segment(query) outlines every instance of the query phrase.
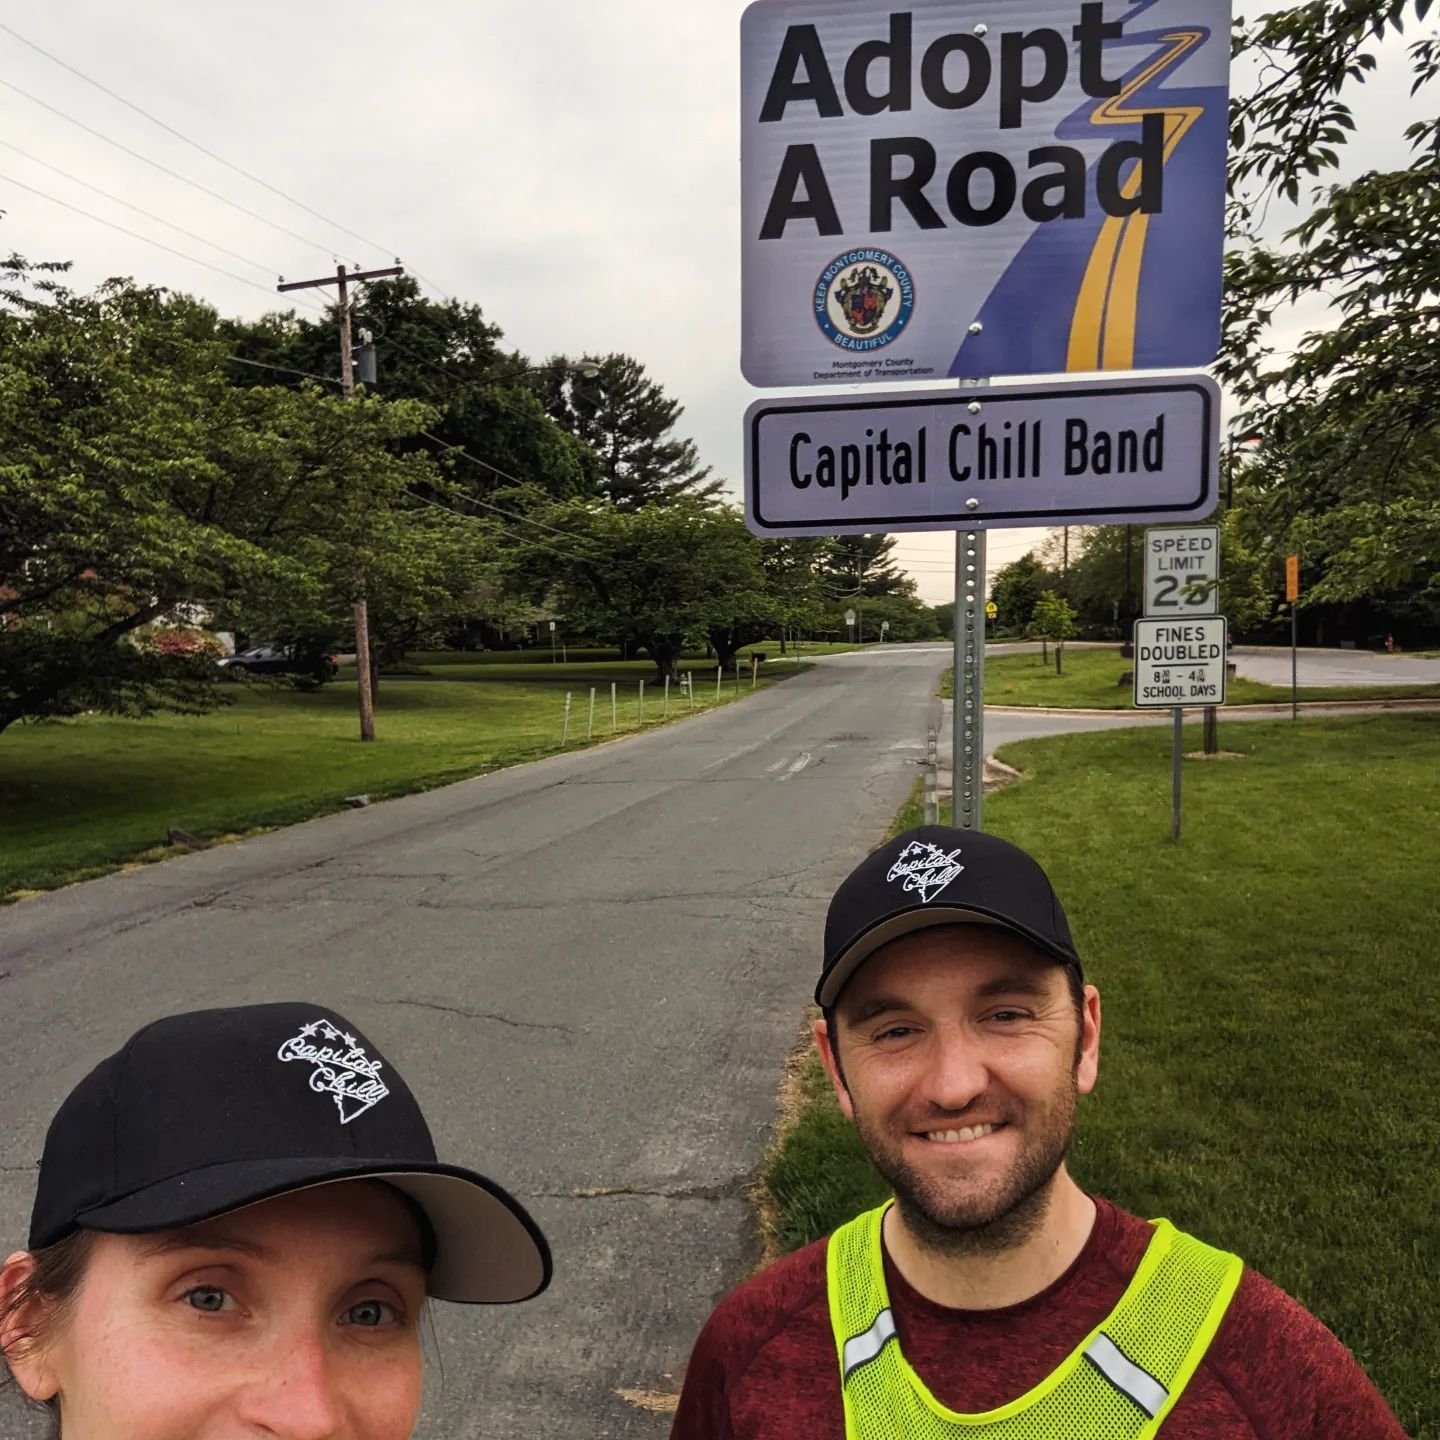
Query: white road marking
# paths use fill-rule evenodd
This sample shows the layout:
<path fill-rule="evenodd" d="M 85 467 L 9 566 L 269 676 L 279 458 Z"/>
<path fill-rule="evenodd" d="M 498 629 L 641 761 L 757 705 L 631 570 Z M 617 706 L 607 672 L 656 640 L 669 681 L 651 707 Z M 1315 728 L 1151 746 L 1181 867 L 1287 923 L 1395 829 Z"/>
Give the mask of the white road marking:
<path fill-rule="evenodd" d="M 813 757 L 811 752 L 802 752 L 796 760 L 791 763 L 787 771 L 778 777 L 781 782 L 793 777 L 811 763 Z"/>

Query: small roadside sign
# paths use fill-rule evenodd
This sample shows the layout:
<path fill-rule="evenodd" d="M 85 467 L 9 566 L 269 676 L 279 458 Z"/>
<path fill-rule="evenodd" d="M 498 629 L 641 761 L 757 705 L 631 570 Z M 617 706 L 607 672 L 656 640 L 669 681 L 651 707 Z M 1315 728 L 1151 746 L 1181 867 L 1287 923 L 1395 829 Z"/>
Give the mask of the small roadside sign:
<path fill-rule="evenodd" d="M 992 621 L 998 617 L 998 607 L 994 601 L 990 601 L 986 603 L 985 612 L 987 619 Z"/>
<path fill-rule="evenodd" d="M 1286 601 L 1292 603 L 1298 599 L 1300 595 L 1299 558 L 1296 554 L 1286 555 Z"/>
<path fill-rule="evenodd" d="M 847 626 L 854 626 L 856 619 L 856 612 L 852 609 L 848 609 L 845 613 L 845 622 Z"/>
<path fill-rule="evenodd" d="M 1219 567 L 1220 557 L 1219 526 L 1201 526 L 1149 528 L 1144 535 L 1145 564 L 1144 615 L 1148 617 L 1175 618 L 1197 615 L 1216 615 L 1219 610 Z"/>
<path fill-rule="evenodd" d="M 1178 620 L 1140 619 L 1134 623 L 1134 706 L 1141 708 L 1170 708 L 1223 705 L 1226 692 L 1227 623 L 1224 617 L 1197 617 Z"/>
<path fill-rule="evenodd" d="M 1189 519 L 1214 509 L 1218 476 L 1219 390 L 1212 378 L 1197 374 L 1174 377 L 1137 377 L 950 390 L 931 389 L 845 397 L 789 396 L 757 401 L 746 411 L 746 522 L 757 535 L 813 535 L 1091 523 L 1110 524 Z"/>

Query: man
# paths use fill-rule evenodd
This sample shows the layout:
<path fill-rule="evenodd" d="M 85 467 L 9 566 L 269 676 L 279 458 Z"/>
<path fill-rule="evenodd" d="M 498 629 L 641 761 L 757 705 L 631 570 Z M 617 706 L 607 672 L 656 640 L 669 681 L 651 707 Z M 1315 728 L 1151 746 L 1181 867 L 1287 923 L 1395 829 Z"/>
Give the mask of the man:
<path fill-rule="evenodd" d="M 840 1103 L 896 1199 L 754 1277 L 724 1300 L 704 1327 L 690 1362 L 671 1440 L 896 1440 L 1143 1440 L 1405 1440 L 1397 1422 L 1351 1355 L 1317 1319 L 1239 1260 L 1159 1221 L 1149 1223 L 1081 1190 L 1065 1167 L 1079 1098 L 1096 1085 L 1101 1024 L 1100 994 L 1086 983 L 1062 907 L 1041 867 L 1023 851 L 992 836 L 929 826 L 903 834 L 864 860 L 834 894 L 827 920 L 815 1039 Z"/>

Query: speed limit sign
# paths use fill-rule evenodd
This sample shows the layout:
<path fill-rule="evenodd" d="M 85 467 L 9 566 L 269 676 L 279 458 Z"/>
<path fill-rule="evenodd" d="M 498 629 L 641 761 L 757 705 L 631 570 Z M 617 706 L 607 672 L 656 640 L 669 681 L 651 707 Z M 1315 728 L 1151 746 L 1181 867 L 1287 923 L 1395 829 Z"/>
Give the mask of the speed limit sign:
<path fill-rule="evenodd" d="M 1219 576 L 1220 546 L 1218 525 L 1147 528 L 1144 534 L 1145 564 L 1144 616 L 1166 618 L 1218 615 L 1219 611 Z"/>

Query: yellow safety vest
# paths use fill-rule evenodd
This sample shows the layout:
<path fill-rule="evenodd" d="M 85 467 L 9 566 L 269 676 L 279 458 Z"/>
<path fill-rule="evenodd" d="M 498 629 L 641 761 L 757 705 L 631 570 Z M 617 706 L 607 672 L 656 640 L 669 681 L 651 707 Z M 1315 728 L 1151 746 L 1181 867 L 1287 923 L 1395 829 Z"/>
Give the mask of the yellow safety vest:
<path fill-rule="evenodd" d="M 884 1277 L 881 1225 L 888 1203 L 837 1229 L 829 1239 L 827 1258 L 829 1306 L 840 1362 L 847 1440 L 1076 1440 L 1151 1440 L 1190 1380 L 1218 1330 L 1239 1283 L 1244 1266 L 1237 1256 L 1212 1248 L 1160 1220 L 1133 1279 L 1111 1314 L 1049 1375 L 1020 1398 L 984 1413 L 960 1414 L 945 1407 L 930 1392 L 901 1353 Z"/>

